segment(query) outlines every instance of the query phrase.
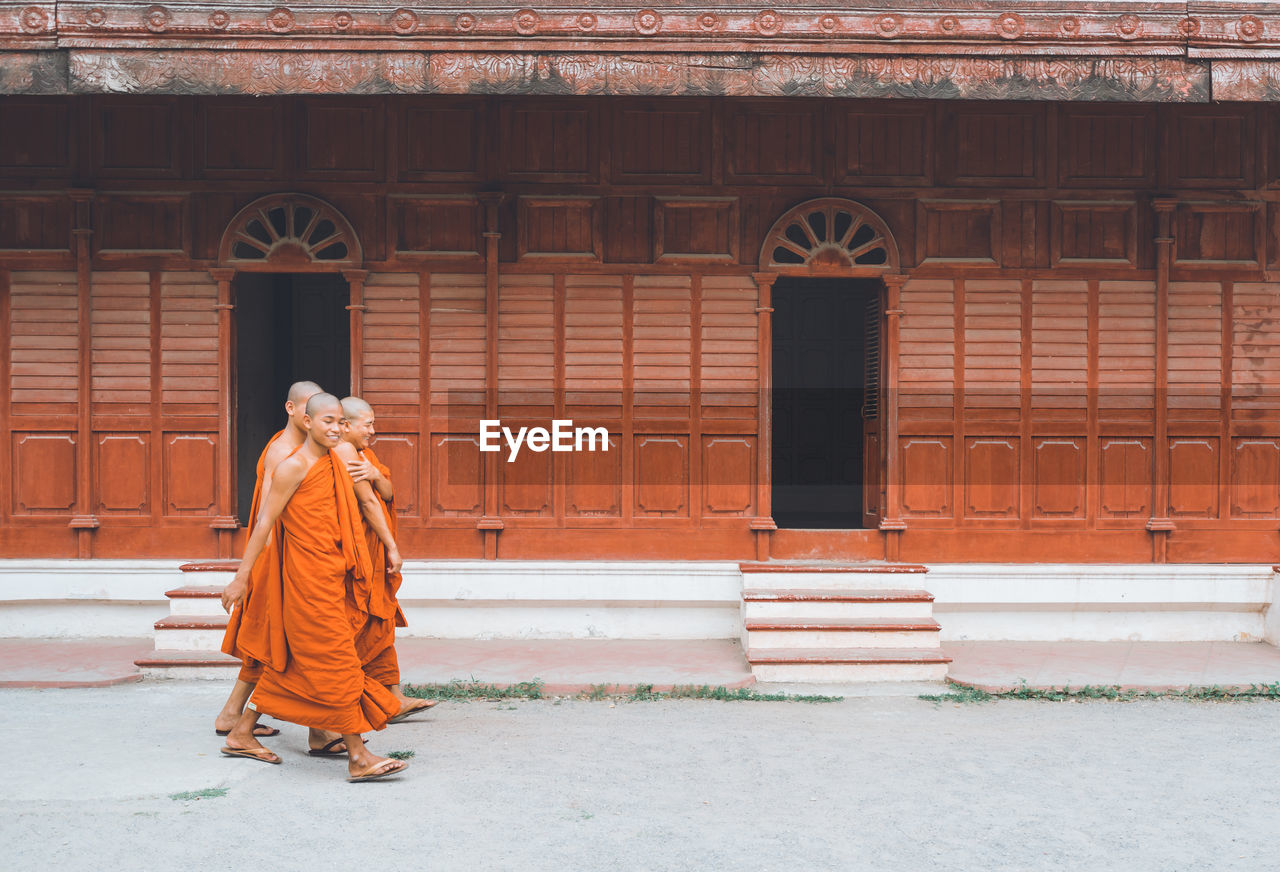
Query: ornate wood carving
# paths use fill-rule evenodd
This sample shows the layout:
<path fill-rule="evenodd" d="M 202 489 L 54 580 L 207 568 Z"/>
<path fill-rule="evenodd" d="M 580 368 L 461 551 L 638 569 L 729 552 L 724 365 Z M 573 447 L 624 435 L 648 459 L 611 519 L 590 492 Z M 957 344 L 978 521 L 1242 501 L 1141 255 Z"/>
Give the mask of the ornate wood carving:
<path fill-rule="evenodd" d="M 297 194 L 282 194 L 261 198 L 246 206 L 233 218 L 223 235 L 219 248 L 218 263 L 243 271 L 264 270 L 330 270 L 359 268 L 363 260 L 362 248 L 353 227 L 336 208 L 318 198 Z"/>
<path fill-rule="evenodd" d="M 872 274 L 898 271 L 900 262 L 897 245 L 889 228 L 879 216 L 861 204 L 840 198 L 823 198 L 800 204 L 783 215 L 766 234 L 760 257 L 761 271 L 810 275 L 825 272 L 861 272 Z"/>

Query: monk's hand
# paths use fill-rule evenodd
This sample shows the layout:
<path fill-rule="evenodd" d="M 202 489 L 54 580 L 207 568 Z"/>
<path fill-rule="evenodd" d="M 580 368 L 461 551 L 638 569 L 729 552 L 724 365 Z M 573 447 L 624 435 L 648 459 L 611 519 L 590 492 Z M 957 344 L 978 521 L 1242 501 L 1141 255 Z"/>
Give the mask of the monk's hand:
<path fill-rule="evenodd" d="M 244 601 L 247 589 L 247 582 L 238 572 L 236 576 L 224 589 L 220 600 L 225 611 L 229 613 L 232 607 L 240 604 Z"/>
<path fill-rule="evenodd" d="M 403 565 L 403 560 L 397 549 L 388 549 L 386 553 L 387 563 L 387 570 L 389 574 L 396 574 L 400 573 Z"/>
<path fill-rule="evenodd" d="M 347 470 L 354 484 L 363 481 L 375 482 L 382 477 L 376 466 L 371 462 L 364 458 L 354 461 L 347 462 Z"/>

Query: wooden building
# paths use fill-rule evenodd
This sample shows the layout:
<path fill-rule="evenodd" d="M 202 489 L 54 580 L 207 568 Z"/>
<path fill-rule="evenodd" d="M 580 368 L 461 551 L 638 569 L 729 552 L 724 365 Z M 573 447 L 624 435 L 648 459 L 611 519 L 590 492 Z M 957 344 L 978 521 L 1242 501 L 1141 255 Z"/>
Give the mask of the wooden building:
<path fill-rule="evenodd" d="M 378 412 L 378 452 L 395 470 L 407 557 L 961 562 L 1272 563 L 1280 542 L 1280 128 L 1280 11 L 1262 2 L 882 2 L 754 9 L 672 1 L 654 8 L 517 8 L 486 2 L 401 8 L 327 2 L 301 5 L 0 2 L 0 557 L 227 558 L 239 553 L 253 460 L 280 420 L 283 385 L 300 376 L 364 396 Z M 483 419 L 546 426 L 553 418 L 609 428 L 608 452 L 481 453 Z"/>

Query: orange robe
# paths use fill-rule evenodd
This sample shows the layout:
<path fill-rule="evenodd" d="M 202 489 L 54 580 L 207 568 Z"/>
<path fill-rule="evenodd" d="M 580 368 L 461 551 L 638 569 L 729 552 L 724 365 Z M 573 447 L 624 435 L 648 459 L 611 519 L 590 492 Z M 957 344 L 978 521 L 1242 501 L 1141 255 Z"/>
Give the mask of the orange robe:
<path fill-rule="evenodd" d="M 263 565 L 261 557 L 251 569 L 250 576 L 245 598 L 240 606 L 235 609 L 229 620 L 222 647 L 224 653 L 235 654 L 236 640 L 243 624 L 260 624 L 261 618 L 245 618 L 252 608 L 256 608 L 257 604 L 252 595 L 255 578 L 263 575 Z M 252 499 L 248 525 L 248 529 L 251 535 L 256 523 L 262 497 L 262 490 L 265 474 L 265 460 L 272 444 L 286 432 L 282 429 L 272 436 L 258 459 L 256 469 L 256 480 Z M 249 683 L 257 683 L 262 672 L 261 664 L 251 659 L 242 658 L 242 666 L 238 676 L 240 680 Z"/>
<path fill-rule="evenodd" d="M 399 702 L 385 687 L 365 675 L 355 644 L 356 633 L 368 619 L 367 607 L 372 595 L 372 574 L 352 484 L 344 467 L 329 454 L 316 461 L 285 507 L 268 545 L 265 582 L 257 593 L 264 595 L 265 634 L 238 637 L 241 652 L 263 663 L 264 670 L 250 701 L 255 710 L 275 718 L 338 733 L 360 733 L 385 727 L 387 718 L 400 712 Z"/>
<path fill-rule="evenodd" d="M 364 532 L 373 570 L 372 597 L 368 611 L 369 618 L 357 636 L 356 643 L 366 674 L 382 685 L 400 685 L 400 675 L 395 646 L 395 628 L 407 626 L 407 621 L 395 597 L 403 581 L 400 574 L 387 572 L 385 546 L 373 528 L 362 515 Z M 394 508 L 379 497 L 379 501 L 393 538 L 397 538 L 397 520 Z M 363 455 L 390 481 L 390 471 L 371 449 L 365 449 Z"/>

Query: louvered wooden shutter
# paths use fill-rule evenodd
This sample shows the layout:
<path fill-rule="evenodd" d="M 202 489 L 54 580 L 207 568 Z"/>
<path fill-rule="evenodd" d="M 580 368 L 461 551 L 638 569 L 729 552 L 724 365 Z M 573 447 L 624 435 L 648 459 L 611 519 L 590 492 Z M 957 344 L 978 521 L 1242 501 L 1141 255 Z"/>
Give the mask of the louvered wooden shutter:
<path fill-rule="evenodd" d="M 881 319 L 879 293 L 873 293 L 868 295 L 865 301 L 864 320 L 864 384 L 861 415 L 865 421 L 879 418 L 880 404 L 881 360 Z"/>

